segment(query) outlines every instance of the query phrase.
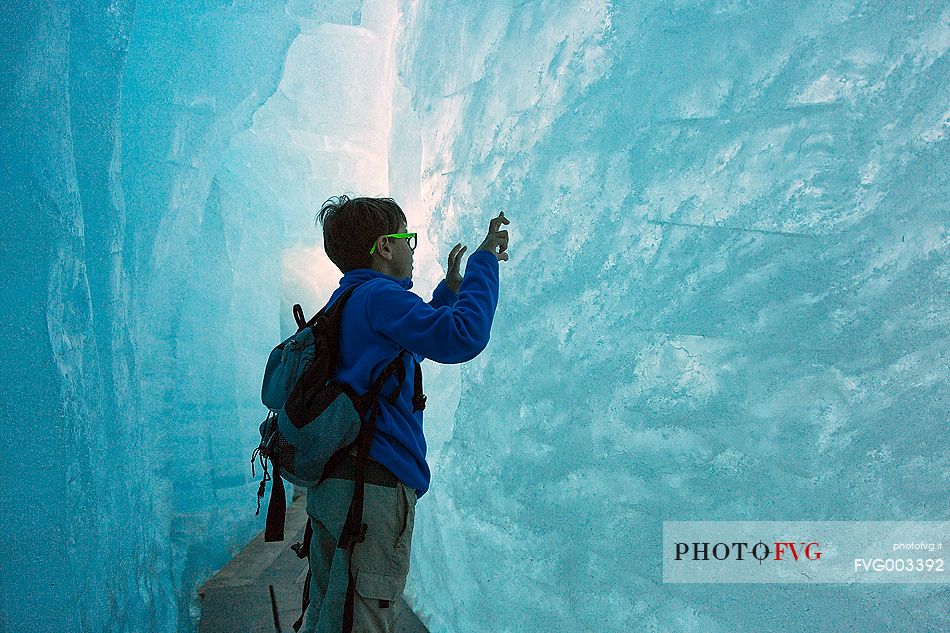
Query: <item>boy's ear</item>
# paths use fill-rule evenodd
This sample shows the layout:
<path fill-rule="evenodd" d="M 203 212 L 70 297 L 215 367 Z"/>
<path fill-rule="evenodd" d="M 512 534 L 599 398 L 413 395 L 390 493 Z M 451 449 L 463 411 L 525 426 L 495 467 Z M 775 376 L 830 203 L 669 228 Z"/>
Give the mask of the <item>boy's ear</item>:
<path fill-rule="evenodd" d="M 390 249 L 390 245 L 389 238 L 386 237 L 378 238 L 378 239 L 376 252 L 382 257 L 387 260 L 391 260 L 392 256 Z M 384 244 L 385 246 L 385 254 L 384 251 Z"/>

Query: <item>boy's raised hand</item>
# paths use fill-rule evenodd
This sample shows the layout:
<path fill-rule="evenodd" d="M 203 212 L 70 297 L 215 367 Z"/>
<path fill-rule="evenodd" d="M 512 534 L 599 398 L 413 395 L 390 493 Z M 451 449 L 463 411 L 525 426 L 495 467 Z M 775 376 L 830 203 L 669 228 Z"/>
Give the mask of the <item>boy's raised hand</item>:
<path fill-rule="evenodd" d="M 508 230 L 498 230 L 502 224 L 510 224 L 510 222 L 504 215 L 503 210 L 499 216 L 491 220 L 488 233 L 485 239 L 477 250 L 487 250 L 493 253 L 499 261 L 508 261 L 509 257 L 506 251 L 508 246 L 509 238 Z"/>

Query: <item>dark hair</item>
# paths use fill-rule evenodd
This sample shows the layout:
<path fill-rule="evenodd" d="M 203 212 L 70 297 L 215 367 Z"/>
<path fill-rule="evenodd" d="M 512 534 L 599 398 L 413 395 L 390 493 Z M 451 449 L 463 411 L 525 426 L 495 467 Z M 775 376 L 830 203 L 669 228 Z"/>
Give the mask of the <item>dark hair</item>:
<path fill-rule="evenodd" d="M 399 232 L 401 223 L 407 222 L 405 214 L 393 199 L 361 197 L 351 199 L 345 195 L 329 198 L 322 206 L 316 218 L 323 225 L 324 247 L 329 258 L 344 274 L 356 268 L 371 268 L 372 260 L 369 252 L 378 237 L 386 234 Z"/>

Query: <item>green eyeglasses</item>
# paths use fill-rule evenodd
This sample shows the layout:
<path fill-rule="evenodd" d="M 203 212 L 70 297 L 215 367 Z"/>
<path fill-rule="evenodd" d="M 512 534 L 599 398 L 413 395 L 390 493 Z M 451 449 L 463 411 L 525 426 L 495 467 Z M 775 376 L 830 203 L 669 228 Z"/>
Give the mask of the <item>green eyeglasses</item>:
<path fill-rule="evenodd" d="M 408 238 L 408 245 L 413 252 L 416 246 L 416 241 L 417 233 L 400 233 L 390 234 L 379 236 L 381 237 L 404 238 Z M 370 252 L 370 256 L 375 252 L 376 248 L 375 242 L 374 245 Z"/>

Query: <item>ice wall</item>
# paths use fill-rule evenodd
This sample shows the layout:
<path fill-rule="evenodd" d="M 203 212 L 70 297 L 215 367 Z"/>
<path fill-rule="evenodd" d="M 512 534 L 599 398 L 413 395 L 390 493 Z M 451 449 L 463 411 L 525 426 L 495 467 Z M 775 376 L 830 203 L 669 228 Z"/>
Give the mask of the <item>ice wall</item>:
<path fill-rule="evenodd" d="M 923 630 L 945 629 L 948 593 L 938 586 L 664 585 L 661 581 L 662 520 L 939 520 L 947 517 L 948 232 L 950 103 L 950 9 L 945 2 L 682 2 L 483 3 L 421 2 L 406 4 L 400 46 L 400 80 L 409 90 L 423 145 L 422 196 L 437 252 L 480 231 L 500 209 L 512 220 L 512 261 L 502 265 L 502 289 L 490 346 L 462 370 L 461 397 L 450 440 L 434 455 L 432 491 L 419 503 L 412 572 L 413 602 L 428 611 L 432 631 L 577 631 L 896 630 L 913 624 Z"/>
<path fill-rule="evenodd" d="M 154 512 L 151 477 L 144 465 L 147 448 L 135 402 L 134 357 L 130 342 L 128 271 L 122 240 L 125 229 L 125 210 L 120 179 L 118 110 L 132 14 L 130 2 L 6 2 L 2 13 L 2 93 L 0 161 L 2 167 L 3 339 L 5 344 L 0 379 L 6 393 L 2 428 L 5 442 L 2 494 L 0 498 L 4 534 L 0 554 L 0 625 L 3 631 L 63 631 L 158 630 L 174 601 L 171 584 L 160 572 L 167 559 L 168 518 Z"/>

